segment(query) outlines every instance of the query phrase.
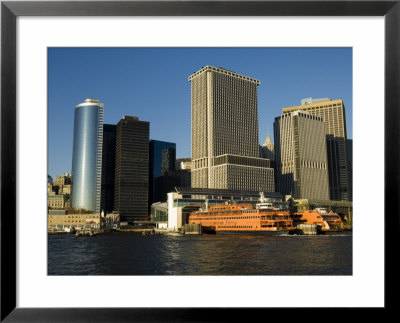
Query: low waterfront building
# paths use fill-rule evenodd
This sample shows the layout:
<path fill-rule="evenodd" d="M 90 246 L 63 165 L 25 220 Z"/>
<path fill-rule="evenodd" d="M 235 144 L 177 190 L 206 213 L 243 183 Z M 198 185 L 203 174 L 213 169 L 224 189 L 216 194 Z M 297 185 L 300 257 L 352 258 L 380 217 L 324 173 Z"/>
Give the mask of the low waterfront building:
<path fill-rule="evenodd" d="M 101 215 L 99 214 L 54 214 L 53 212 L 49 212 L 48 217 L 48 228 L 72 227 L 77 228 L 100 228 L 101 222 Z"/>
<path fill-rule="evenodd" d="M 156 222 L 156 227 L 159 228 L 167 228 L 168 226 L 168 204 L 165 202 L 156 202 L 151 205 L 151 221 Z"/>

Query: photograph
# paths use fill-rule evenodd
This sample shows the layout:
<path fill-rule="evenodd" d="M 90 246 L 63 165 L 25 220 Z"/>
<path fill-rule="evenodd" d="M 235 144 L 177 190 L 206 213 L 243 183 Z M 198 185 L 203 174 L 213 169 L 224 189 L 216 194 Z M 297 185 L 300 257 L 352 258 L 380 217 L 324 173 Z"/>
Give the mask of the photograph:
<path fill-rule="evenodd" d="M 100 275 L 153 276 L 352 276 L 353 269 L 353 47 L 47 47 L 47 138 L 48 144 L 47 169 L 47 275 L 52 276 L 96 276 Z"/>
<path fill-rule="evenodd" d="M 370 1 L 341 0 L 291 1 L 191 1 L 29 1 L 9 0 L 1 2 L 1 190 L 1 322 L 211 322 L 248 322 L 255 317 L 294 312 L 315 315 L 314 309 L 338 313 L 364 310 L 370 319 L 389 317 L 395 308 L 393 289 L 399 284 L 393 263 L 399 228 L 396 224 L 399 178 L 399 100 L 400 0 Z"/>

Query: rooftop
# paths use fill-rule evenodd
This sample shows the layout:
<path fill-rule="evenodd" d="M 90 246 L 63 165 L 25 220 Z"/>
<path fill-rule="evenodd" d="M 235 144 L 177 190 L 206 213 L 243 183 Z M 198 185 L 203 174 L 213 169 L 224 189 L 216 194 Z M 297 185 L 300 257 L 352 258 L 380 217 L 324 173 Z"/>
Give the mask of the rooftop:
<path fill-rule="evenodd" d="M 219 189 L 203 188 L 197 188 L 179 187 L 175 187 L 175 191 L 180 194 L 185 195 L 221 195 L 238 196 L 259 197 L 260 195 L 260 191 L 234 190 Z M 263 192 L 265 197 L 283 198 L 283 196 L 280 192 Z"/>
<path fill-rule="evenodd" d="M 209 71 L 215 72 L 227 75 L 245 80 L 255 83 L 258 85 L 261 83 L 259 80 L 243 75 L 234 72 L 223 68 L 221 67 L 215 67 L 208 65 L 198 71 L 189 76 L 188 80 L 191 82 L 191 80 L 204 72 Z"/>

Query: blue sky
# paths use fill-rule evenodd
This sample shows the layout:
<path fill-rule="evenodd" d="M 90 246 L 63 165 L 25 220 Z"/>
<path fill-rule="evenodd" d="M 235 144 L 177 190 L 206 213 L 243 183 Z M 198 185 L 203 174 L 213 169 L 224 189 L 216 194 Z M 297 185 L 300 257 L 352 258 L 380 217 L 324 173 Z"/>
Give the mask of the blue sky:
<path fill-rule="evenodd" d="M 258 92 L 259 142 L 263 143 L 268 132 L 273 139 L 273 122 L 275 117 L 280 115 L 283 107 L 299 105 L 301 100 L 308 97 L 319 98 L 343 99 L 346 108 L 347 136 L 352 139 L 352 48 L 347 48 L 48 48 L 48 172 L 53 178 L 66 172 L 71 173 L 74 107 L 88 98 L 97 98 L 104 104 L 104 123 L 115 124 L 125 115 L 138 116 L 140 120 L 150 121 L 150 139 L 174 142 L 177 148 L 177 158 L 191 157 L 191 139 L 190 84 L 188 80 L 189 75 L 207 65 L 225 68 L 261 81 Z"/>

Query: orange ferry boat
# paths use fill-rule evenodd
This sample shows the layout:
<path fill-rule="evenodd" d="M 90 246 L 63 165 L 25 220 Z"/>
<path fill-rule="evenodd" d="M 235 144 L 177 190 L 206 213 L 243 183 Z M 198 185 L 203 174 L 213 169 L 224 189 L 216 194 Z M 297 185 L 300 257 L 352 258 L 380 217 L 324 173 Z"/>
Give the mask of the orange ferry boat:
<path fill-rule="evenodd" d="M 189 224 L 201 224 L 203 231 L 207 233 L 235 234 L 239 233 L 252 234 L 256 234 L 279 235 L 289 233 L 293 228 L 293 222 L 288 211 L 280 211 L 273 208 L 272 203 L 258 203 L 255 208 L 252 204 L 236 204 L 227 203 L 218 205 L 206 207 L 194 212 L 189 215 Z"/>
<path fill-rule="evenodd" d="M 293 219 L 295 227 L 299 224 L 317 224 L 318 230 L 322 233 L 327 232 L 342 231 L 344 228 L 344 224 L 341 218 L 338 214 L 333 212 L 329 212 L 324 208 L 316 208 L 316 209 L 298 213 L 293 214 Z"/>

